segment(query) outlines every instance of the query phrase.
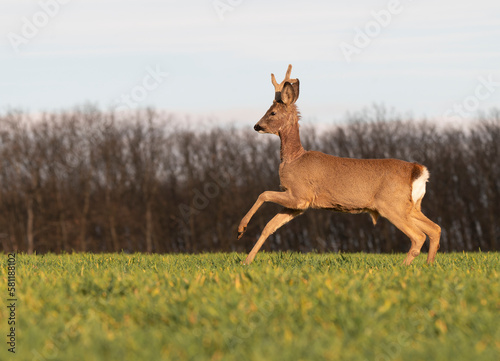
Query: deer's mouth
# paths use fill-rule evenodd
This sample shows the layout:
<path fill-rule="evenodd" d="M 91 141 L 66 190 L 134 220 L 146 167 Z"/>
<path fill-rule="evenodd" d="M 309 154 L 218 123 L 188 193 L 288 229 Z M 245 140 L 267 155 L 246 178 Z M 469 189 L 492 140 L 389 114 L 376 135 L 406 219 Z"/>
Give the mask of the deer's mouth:
<path fill-rule="evenodd" d="M 262 134 L 267 132 L 265 130 L 265 129 L 257 123 L 254 127 L 254 130 Z"/>

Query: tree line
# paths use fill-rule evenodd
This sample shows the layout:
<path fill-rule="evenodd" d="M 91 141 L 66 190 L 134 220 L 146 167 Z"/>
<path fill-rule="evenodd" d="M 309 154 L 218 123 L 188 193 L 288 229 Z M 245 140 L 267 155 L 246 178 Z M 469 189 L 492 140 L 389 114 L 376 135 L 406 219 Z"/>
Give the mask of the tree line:
<path fill-rule="evenodd" d="M 34 116 L 22 111 L 11 111 L 0 116 L 0 251 L 47 252 L 172 252 L 249 251 L 265 225 L 281 207 L 273 204 L 265 204 L 251 221 L 244 237 L 236 242 L 236 230 L 240 220 L 264 190 L 279 190 L 279 138 L 257 134 L 249 127 L 214 126 L 195 129 L 170 114 L 148 109 L 126 114 L 103 111 L 91 106 Z M 441 251 L 500 250 L 500 224 L 497 219 L 500 214 L 500 110 L 493 110 L 465 126 L 444 126 L 423 120 L 418 121 L 391 114 L 381 108 L 376 108 L 348 116 L 343 124 L 319 128 L 307 124 L 300 129 L 304 147 L 340 156 L 362 158 L 396 158 L 423 163 L 432 173 L 422 207 L 427 216 L 442 227 Z M 348 215 L 319 210 L 310 210 L 276 232 L 263 247 L 268 250 L 396 252 L 407 252 L 410 241 L 386 220 L 381 220 L 374 228 L 368 215 Z"/>

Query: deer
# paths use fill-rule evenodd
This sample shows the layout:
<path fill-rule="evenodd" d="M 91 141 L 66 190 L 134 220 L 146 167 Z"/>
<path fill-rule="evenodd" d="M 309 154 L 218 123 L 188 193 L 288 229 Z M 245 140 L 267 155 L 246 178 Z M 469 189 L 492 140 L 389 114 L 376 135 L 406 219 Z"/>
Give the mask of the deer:
<path fill-rule="evenodd" d="M 312 150 L 306 151 L 302 146 L 299 133 L 299 122 L 300 114 L 296 105 L 299 95 L 299 79 L 290 79 L 292 67 L 290 63 L 283 81 L 279 84 L 271 73 L 271 80 L 275 90 L 275 99 L 265 114 L 254 126 L 254 130 L 260 133 L 277 135 L 281 140 L 279 174 L 281 191 L 265 191 L 259 195 L 255 203 L 242 219 L 238 227 L 237 240 L 242 238 L 252 217 L 265 202 L 272 202 L 285 207 L 267 223 L 254 246 L 243 263 L 247 265 L 252 263 L 257 253 L 268 237 L 281 227 L 309 209 L 324 209 L 352 214 L 369 213 L 375 226 L 380 216 L 387 219 L 410 239 L 411 246 L 402 264 L 409 266 L 418 255 L 428 235 L 429 247 L 427 263 L 433 264 L 439 247 L 441 228 L 422 213 L 421 206 L 430 174 L 426 167 L 416 162 L 409 162 L 397 159 L 360 159 L 339 157 Z"/>

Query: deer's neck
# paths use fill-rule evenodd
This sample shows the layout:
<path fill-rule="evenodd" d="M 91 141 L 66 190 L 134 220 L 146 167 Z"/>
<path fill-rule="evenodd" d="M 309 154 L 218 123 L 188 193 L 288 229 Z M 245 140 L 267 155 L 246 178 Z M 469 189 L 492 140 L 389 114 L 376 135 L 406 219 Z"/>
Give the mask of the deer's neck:
<path fill-rule="evenodd" d="M 297 121 L 287 126 L 279 132 L 281 143 L 280 157 L 282 163 L 290 162 L 296 159 L 305 153 L 305 151 L 301 144 L 299 132 L 299 125 Z"/>

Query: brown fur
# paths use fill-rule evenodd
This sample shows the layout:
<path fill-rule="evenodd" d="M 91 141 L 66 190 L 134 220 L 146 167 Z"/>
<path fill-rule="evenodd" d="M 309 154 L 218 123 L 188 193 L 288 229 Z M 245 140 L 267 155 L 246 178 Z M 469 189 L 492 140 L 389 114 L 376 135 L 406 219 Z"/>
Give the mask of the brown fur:
<path fill-rule="evenodd" d="M 413 163 L 414 166 L 413 166 L 411 174 L 411 180 L 413 181 L 420 177 L 422 175 L 423 171 L 423 166 L 417 163 Z"/>
<path fill-rule="evenodd" d="M 428 219 L 420 210 L 421 197 L 415 203 L 412 199 L 412 184 L 424 174 L 425 166 L 396 159 L 361 159 L 343 158 L 314 151 L 306 151 L 301 145 L 299 131 L 299 114 L 295 104 L 299 93 L 299 79 L 288 79 L 291 71 L 290 65 L 285 81 L 274 86 L 281 92 L 275 98 L 272 105 L 260 121 L 254 127 L 258 132 L 279 135 L 281 143 L 279 175 L 283 192 L 274 192 L 268 191 L 261 194 L 254 205 L 241 221 L 238 230 L 238 239 L 242 237 L 248 223 L 253 215 L 264 202 L 274 202 L 286 208 L 274 217 L 265 227 L 259 239 L 245 261 L 246 265 L 252 262 L 256 254 L 269 235 L 277 229 L 309 208 L 324 209 L 350 213 L 369 213 L 375 225 L 379 215 L 388 219 L 410 238 L 412 245 L 404 262 L 408 266 L 419 253 L 427 234 L 430 239 L 430 246 L 427 262 L 432 263 L 439 247 L 440 227 Z"/>

